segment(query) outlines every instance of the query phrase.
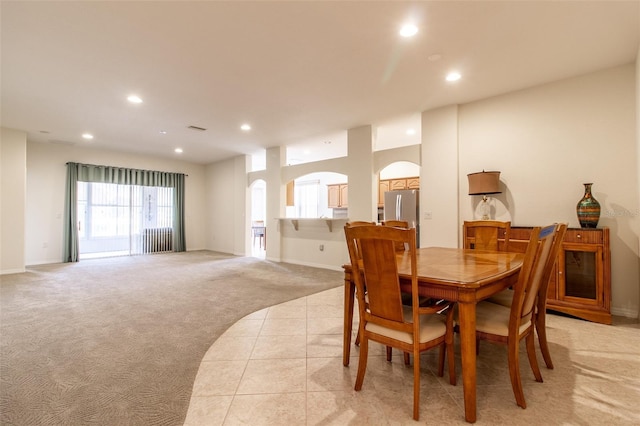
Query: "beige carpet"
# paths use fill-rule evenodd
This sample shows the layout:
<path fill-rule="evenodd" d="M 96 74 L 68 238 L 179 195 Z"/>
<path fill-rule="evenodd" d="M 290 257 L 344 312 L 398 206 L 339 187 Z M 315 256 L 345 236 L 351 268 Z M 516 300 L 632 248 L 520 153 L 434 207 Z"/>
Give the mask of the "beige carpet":
<path fill-rule="evenodd" d="M 180 425 L 184 422 L 196 373 L 206 351 L 221 334 L 239 319 L 262 308 L 342 285 L 342 276 L 339 272 L 201 251 L 147 256 L 125 257 L 32 267 L 24 274 L 0 276 L 0 425 Z"/>

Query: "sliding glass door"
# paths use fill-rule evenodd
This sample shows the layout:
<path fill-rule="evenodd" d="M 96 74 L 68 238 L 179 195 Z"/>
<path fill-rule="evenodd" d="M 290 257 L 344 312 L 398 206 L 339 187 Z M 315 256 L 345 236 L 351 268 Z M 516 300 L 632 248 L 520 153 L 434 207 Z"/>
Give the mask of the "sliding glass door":
<path fill-rule="evenodd" d="M 115 184 L 78 181 L 77 186 L 77 215 L 79 250 L 80 258 L 100 257 L 173 251 L 173 188 Z"/>

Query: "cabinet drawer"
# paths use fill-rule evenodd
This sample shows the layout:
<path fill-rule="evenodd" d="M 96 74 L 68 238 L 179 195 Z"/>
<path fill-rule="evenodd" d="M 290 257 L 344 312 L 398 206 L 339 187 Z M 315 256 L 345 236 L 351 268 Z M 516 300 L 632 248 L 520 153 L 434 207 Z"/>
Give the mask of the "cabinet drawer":
<path fill-rule="evenodd" d="M 598 244 L 603 244 L 603 231 L 596 229 L 568 229 L 566 233 L 564 238 L 564 242 L 573 243 Z"/>

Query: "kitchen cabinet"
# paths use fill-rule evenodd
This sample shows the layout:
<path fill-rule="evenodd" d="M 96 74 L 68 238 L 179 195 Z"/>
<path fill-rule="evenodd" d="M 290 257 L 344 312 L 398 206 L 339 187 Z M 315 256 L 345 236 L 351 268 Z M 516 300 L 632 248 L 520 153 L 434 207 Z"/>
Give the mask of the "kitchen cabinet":
<path fill-rule="evenodd" d="M 378 191 L 378 207 L 383 207 L 384 203 L 384 193 L 388 191 L 395 190 L 416 189 L 420 189 L 420 177 L 410 177 L 408 178 L 397 178 L 391 179 L 379 180 Z"/>
<path fill-rule="evenodd" d="M 406 181 L 406 189 L 420 189 L 420 181 L 419 177 L 414 177 L 412 178 L 407 178 Z"/>
<path fill-rule="evenodd" d="M 565 236 L 550 279 L 547 295 L 547 310 L 560 312 L 591 321 L 606 324 L 611 324 L 611 262 L 609 228 L 569 228 Z M 518 227 L 511 227 L 510 249 L 521 251 L 525 248 L 532 228 Z"/>
<path fill-rule="evenodd" d="M 295 206 L 294 197 L 295 181 L 293 180 L 289 182 L 288 182 L 286 186 L 286 206 Z"/>
<path fill-rule="evenodd" d="M 406 179 L 392 179 L 390 182 L 390 189 L 391 191 L 396 190 L 403 190 L 407 188 L 407 184 Z"/>
<path fill-rule="evenodd" d="M 384 193 L 390 190 L 390 181 L 388 180 L 380 180 L 379 183 L 378 190 L 378 206 L 383 208 L 384 204 Z"/>
<path fill-rule="evenodd" d="M 328 208 L 344 208 L 348 206 L 348 184 L 344 183 L 345 184 L 335 184 L 327 185 L 328 191 Z"/>

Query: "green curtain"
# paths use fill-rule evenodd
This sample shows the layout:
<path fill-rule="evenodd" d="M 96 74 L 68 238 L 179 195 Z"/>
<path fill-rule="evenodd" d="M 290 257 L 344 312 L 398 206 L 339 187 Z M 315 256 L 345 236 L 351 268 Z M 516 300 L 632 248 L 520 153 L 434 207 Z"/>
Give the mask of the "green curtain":
<path fill-rule="evenodd" d="M 173 204 L 174 208 L 173 223 L 174 245 L 174 251 L 178 252 L 182 251 L 186 251 L 184 214 L 184 212 L 185 174 L 176 174 L 173 195 L 174 200 Z"/>
<path fill-rule="evenodd" d="M 67 167 L 66 200 L 65 205 L 64 232 L 65 245 L 63 262 L 77 262 L 79 258 L 79 251 L 77 223 L 77 181 L 160 187 L 170 187 L 174 189 L 174 221 L 173 225 L 174 241 L 173 247 L 174 251 L 186 251 L 184 216 L 184 174 L 96 165 L 68 162 Z"/>
<path fill-rule="evenodd" d="M 78 166 L 72 163 L 67 163 L 67 176 L 65 196 L 64 225 L 64 255 L 63 262 L 77 262 L 79 257 L 79 249 L 77 221 L 77 193 L 78 171 Z"/>

